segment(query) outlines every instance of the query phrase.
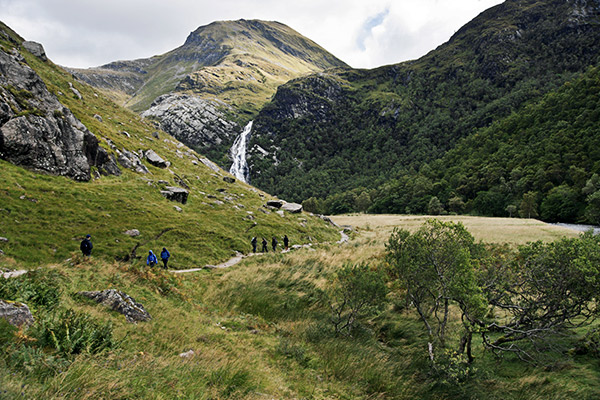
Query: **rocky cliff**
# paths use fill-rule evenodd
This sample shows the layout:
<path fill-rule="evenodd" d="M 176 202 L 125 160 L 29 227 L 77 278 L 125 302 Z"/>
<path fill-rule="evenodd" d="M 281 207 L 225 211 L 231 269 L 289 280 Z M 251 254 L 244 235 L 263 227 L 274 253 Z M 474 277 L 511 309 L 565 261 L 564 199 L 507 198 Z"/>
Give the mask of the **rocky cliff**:
<path fill-rule="evenodd" d="M 8 52 L 0 48 L 0 157 L 15 164 L 57 175 L 62 175 L 78 180 L 89 180 L 91 167 L 95 165 L 101 173 L 119 175 L 120 171 L 114 160 L 100 145 L 96 138 L 72 113 L 68 108 L 63 106 L 54 95 L 50 93 L 41 78 L 27 65 L 20 52 L 32 49 L 36 56 L 46 61 L 42 46 L 29 42 L 19 50 L 19 46 L 24 42 L 16 39 L 14 34 L 9 34 L 6 27 L 0 26 L 4 38 L 10 38 L 15 46 Z"/>

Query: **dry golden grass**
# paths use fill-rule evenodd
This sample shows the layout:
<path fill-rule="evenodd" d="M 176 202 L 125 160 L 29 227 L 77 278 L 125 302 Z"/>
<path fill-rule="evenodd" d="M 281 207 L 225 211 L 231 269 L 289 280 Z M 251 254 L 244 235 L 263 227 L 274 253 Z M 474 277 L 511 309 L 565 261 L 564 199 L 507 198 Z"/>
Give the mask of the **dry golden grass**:
<path fill-rule="evenodd" d="M 512 246 L 516 246 L 539 240 L 546 242 L 554 241 L 563 238 L 577 237 L 580 233 L 570 229 L 549 224 L 533 219 L 499 218 L 464 216 L 427 216 L 355 214 L 351 215 L 342 215 L 330 217 L 339 225 L 350 225 L 354 228 L 358 228 L 362 236 L 383 244 L 390 235 L 394 228 L 406 229 L 410 231 L 415 231 L 428 219 L 434 218 L 444 221 L 461 222 L 477 241 L 488 243 L 508 244 Z"/>

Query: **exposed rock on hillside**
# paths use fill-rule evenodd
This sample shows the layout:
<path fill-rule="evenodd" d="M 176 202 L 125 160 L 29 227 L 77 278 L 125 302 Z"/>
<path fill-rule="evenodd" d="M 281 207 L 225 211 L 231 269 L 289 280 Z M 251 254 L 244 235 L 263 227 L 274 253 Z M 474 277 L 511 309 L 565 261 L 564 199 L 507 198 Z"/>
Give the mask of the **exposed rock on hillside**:
<path fill-rule="evenodd" d="M 115 289 L 109 289 L 102 291 L 86 291 L 78 292 L 79 295 L 89 298 L 107 307 L 124 315 L 127 321 L 131 323 L 141 322 L 150 320 L 151 318 L 150 314 L 145 310 L 142 304 L 136 302 L 134 299 L 123 292 Z"/>
<path fill-rule="evenodd" d="M 177 187 L 168 186 L 164 188 L 166 189 L 160 192 L 163 196 L 169 200 L 178 202 L 184 204 L 186 204 L 189 193 L 186 189 L 181 188 Z"/>
<path fill-rule="evenodd" d="M 78 120 L 74 117 L 70 110 L 62 105 L 55 96 L 50 93 L 41 78 L 26 64 L 20 54 L 14 49 L 11 55 L 0 49 L 0 157 L 15 164 L 53 174 L 66 176 L 78 180 L 90 180 L 90 166 L 96 166 L 104 174 L 119 174 L 120 172 L 113 158 L 102 148 L 94 135 Z"/>
<path fill-rule="evenodd" d="M 11 325 L 19 327 L 23 325 L 29 325 L 33 324 L 34 320 L 30 310 L 27 305 L 19 302 L 7 302 L 0 299 L 0 318 L 6 319 Z"/>
<path fill-rule="evenodd" d="M 161 129 L 168 132 L 179 140 L 191 146 L 204 147 L 214 144 L 221 144 L 223 140 L 230 141 L 240 128 L 236 123 L 228 121 L 224 113 L 220 111 L 225 105 L 214 100 L 205 100 L 197 96 L 187 95 L 168 94 L 160 97 L 154 101 L 149 109 L 141 114 L 145 117 L 153 117 L 159 120 Z"/>

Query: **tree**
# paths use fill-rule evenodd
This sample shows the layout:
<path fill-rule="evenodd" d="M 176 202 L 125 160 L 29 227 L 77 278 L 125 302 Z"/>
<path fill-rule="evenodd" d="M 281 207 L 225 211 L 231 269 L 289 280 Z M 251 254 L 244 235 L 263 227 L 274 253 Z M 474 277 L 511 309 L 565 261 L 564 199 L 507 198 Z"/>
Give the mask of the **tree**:
<path fill-rule="evenodd" d="M 355 205 L 356 209 L 360 212 L 366 212 L 371 205 L 372 203 L 370 195 L 365 191 L 364 191 L 356 198 L 355 203 Z"/>
<path fill-rule="evenodd" d="M 445 213 L 445 211 L 442 204 L 439 199 L 435 196 L 433 196 L 430 200 L 428 206 L 428 210 L 427 210 L 430 215 L 440 215 Z"/>
<path fill-rule="evenodd" d="M 376 270 L 370 268 L 368 264 L 360 264 L 356 265 L 346 264 L 338 273 L 331 287 L 328 292 L 328 296 L 331 314 L 331 321 L 337 335 L 351 335 L 352 331 L 356 324 L 360 319 L 371 315 L 384 305 L 387 289 L 382 274 Z"/>
<path fill-rule="evenodd" d="M 427 221 L 414 235 L 405 230 L 395 230 L 386 245 L 386 258 L 392 274 L 406 291 L 406 300 L 416 310 L 428 333 L 428 349 L 430 361 L 434 363 L 438 350 L 446 346 L 450 315 L 450 308 L 453 303 L 460 310 L 464 328 L 458 349 L 459 354 L 466 352 L 469 362 L 472 362 L 471 343 L 473 322 L 485 312 L 486 306 L 480 289 L 476 283 L 474 268 L 471 262 L 471 250 L 474 246 L 474 239 L 461 223 L 443 222 L 433 219 Z"/>
<path fill-rule="evenodd" d="M 534 218 L 538 216 L 537 211 L 537 193 L 531 191 L 524 194 L 519 209 L 519 215 L 523 218 L 530 218 L 534 217 Z"/>
<path fill-rule="evenodd" d="M 464 210 L 465 204 L 463 200 L 460 196 L 455 196 L 451 198 L 450 198 L 448 202 L 448 206 L 450 211 L 454 213 L 459 214 Z"/>
<path fill-rule="evenodd" d="M 599 310 L 598 299 L 600 292 L 600 238 L 586 232 L 581 238 L 565 239 L 551 243 L 536 242 L 520 248 L 516 258 L 513 262 L 483 268 L 481 277 L 485 277 L 480 284 L 486 288 L 485 292 L 491 308 L 487 315 L 493 317 L 487 321 L 480 321 L 484 345 L 496 352 L 511 352 L 526 360 L 535 361 L 534 351 L 541 351 L 552 345 L 553 339 L 567 329 L 588 324 L 596 318 Z"/>
<path fill-rule="evenodd" d="M 513 214 L 515 214 L 517 211 L 517 207 L 515 205 L 511 204 L 507 206 L 505 210 L 509 213 L 509 218 L 512 218 Z"/>

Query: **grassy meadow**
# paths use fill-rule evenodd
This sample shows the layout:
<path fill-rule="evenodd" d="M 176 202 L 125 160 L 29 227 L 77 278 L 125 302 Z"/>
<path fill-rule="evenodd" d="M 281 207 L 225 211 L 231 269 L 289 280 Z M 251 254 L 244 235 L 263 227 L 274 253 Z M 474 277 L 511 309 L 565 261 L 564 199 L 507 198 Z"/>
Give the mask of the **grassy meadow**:
<path fill-rule="evenodd" d="M 445 382 L 430 374 L 425 347 L 426 336 L 421 323 L 394 291 L 390 293 L 388 306 L 375 316 L 361 323 L 351 337 L 338 337 L 332 331 L 326 297 L 342 264 L 365 262 L 377 267 L 383 263 L 385 241 L 393 224 L 417 226 L 415 219 L 398 216 L 386 216 L 386 223 L 381 222 L 382 216 L 334 216 L 336 222 L 353 223 L 358 228 L 346 244 L 323 244 L 286 253 L 272 253 L 250 257 L 230 268 L 177 275 L 161 270 L 149 270 L 138 264 L 115 262 L 97 259 L 83 260 L 78 256 L 67 262 L 53 264 L 37 273 L 50 274 L 60 290 L 60 306 L 53 310 L 37 308 L 35 317 L 46 321 L 59 307 L 72 309 L 112 325 L 114 346 L 94 354 L 73 354 L 60 357 L 51 352 L 37 353 L 25 349 L 35 347 L 35 332 L 20 330 L 2 348 L 3 356 L 0 362 L 0 398 L 61 399 L 285 399 L 355 399 L 360 398 L 419 399 L 573 399 L 592 399 L 600 396 L 600 361 L 590 355 L 562 354 L 547 365 L 531 365 L 509 356 L 497 358 L 478 343 L 474 343 L 476 369 L 468 380 L 458 383 Z M 135 324 L 126 323 L 123 316 L 74 295 L 79 290 L 99 290 L 111 287 L 119 288 L 141 302 L 152 316 L 152 321 Z M 524 220 L 513 220 L 510 225 L 466 217 L 473 226 L 488 227 L 479 231 L 482 241 L 488 234 L 504 238 L 495 243 L 510 243 L 516 232 L 527 231 L 528 239 L 521 233 L 523 240 L 534 240 L 547 234 L 543 226 Z M 557 232 L 556 237 L 573 235 L 570 231 Z M 194 354 L 186 358 L 179 355 L 191 350 Z M 580 337 L 564 338 L 575 344 Z M 17 279 L 35 281 L 27 275 Z"/>

